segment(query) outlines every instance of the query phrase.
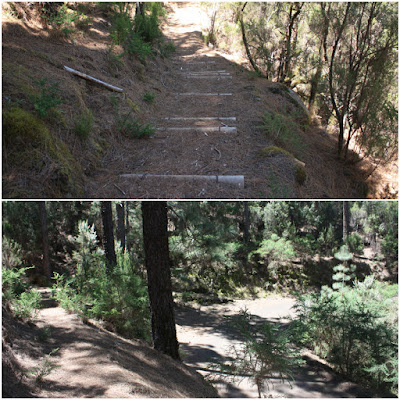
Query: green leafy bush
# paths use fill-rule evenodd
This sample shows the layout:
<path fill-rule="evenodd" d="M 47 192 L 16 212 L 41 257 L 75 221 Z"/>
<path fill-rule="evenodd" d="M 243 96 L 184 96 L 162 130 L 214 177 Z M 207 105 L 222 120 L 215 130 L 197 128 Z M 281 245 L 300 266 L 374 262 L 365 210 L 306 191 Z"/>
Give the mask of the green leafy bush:
<path fill-rule="evenodd" d="M 87 110 L 82 112 L 82 113 L 75 117 L 74 124 L 74 129 L 76 133 L 80 138 L 85 139 L 87 138 L 92 130 L 93 124 L 93 114 L 89 111 L 91 110 Z"/>
<path fill-rule="evenodd" d="M 131 32 L 132 28 L 132 21 L 127 11 L 122 9 L 120 12 L 116 12 L 112 17 L 111 22 L 110 35 L 112 39 L 113 44 L 118 44 L 116 45 L 123 44 L 127 40 Z"/>
<path fill-rule="evenodd" d="M 335 258 L 343 262 L 343 263 L 338 265 L 333 268 L 334 273 L 332 277 L 333 281 L 332 287 L 334 290 L 343 289 L 347 283 L 350 283 L 355 277 L 355 271 L 356 267 L 353 265 L 348 266 L 347 263 L 349 261 L 353 258 L 353 254 L 349 252 L 349 248 L 345 245 L 341 246 L 340 250 L 334 254 Z"/>
<path fill-rule="evenodd" d="M 44 8 L 43 10 L 44 14 L 43 18 L 46 20 L 49 25 L 58 30 L 66 37 L 75 31 L 74 23 L 85 29 L 88 25 L 90 20 L 81 13 L 80 12 L 69 9 L 65 2 L 57 11 L 54 7 L 49 10 Z"/>
<path fill-rule="evenodd" d="M 232 347 L 230 356 L 232 361 L 220 365 L 221 372 L 229 372 L 237 379 L 241 379 L 245 376 L 250 376 L 257 386 L 260 399 L 265 388 L 268 390 L 269 386 L 268 378 L 277 373 L 282 382 L 292 379 L 292 370 L 303 363 L 299 351 L 291 341 L 290 332 L 279 328 L 273 324 L 266 322 L 257 327 L 247 311 L 243 311 L 235 318 L 234 325 L 241 335 L 243 341 L 241 345 Z"/>
<path fill-rule="evenodd" d="M 276 113 L 274 114 L 267 112 L 263 115 L 263 122 L 265 123 L 257 128 L 263 129 L 269 137 L 271 137 L 276 143 L 280 143 L 286 149 L 297 157 L 301 156 L 304 150 L 304 142 L 301 137 L 299 131 L 299 126 L 298 122 L 288 114 L 282 114 Z"/>
<path fill-rule="evenodd" d="M 127 53 L 130 57 L 137 56 L 142 62 L 146 62 L 147 58 L 151 55 L 153 51 L 151 46 L 148 42 L 147 44 L 140 35 L 132 30 L 129 36 L 124 45 L 125 53 Z"/>
<path fill-rule="evenodd" d="M 348 246 L 350 251 L 359 254 L 363 252 L 364 246 L 363 238 L 358 234 L 356 233 L 352 233 L 347 237 L 347 241 L 346 242 Z"/>
<path fill-rule="evenodd" d="M 146 138 L 154 134 L 156 130 L 151 124 L 143 124 L 139 123 L 136 119 L 131 118 L 132 111 L 126 114 L 121 114 L 119 110 L 119 101 L 115 96 L 111 100 L 115 110 L 116 114 L 116 120 L 118 131 L 130 138 L 135 138 L 137 139 L 142 138 Z"/>
<path fill-rule="evenodd" d="M 2 242 L 2 263 L 4 268 L 9 270 L 21 264 L 22 258 L 22 246 L 14 240 L 7 237 L 3 235 Z"/>
<path fill-rule="evenodd" d="M 145 42 L 151 43 L 162 35 L 159 26 L 159 16 L 162 12 L 162 5 L 159 3 L 153 2 L 155 3 L 149 3 L 150 9 L 150 14 L 144 13 L 140 15 L 136 15 L 135 20 L 135 30 L 141 37 Z"/>
<path fill-rule="evenodd" d="M 42 382 L 44 377 L 48 376 L 54 369 L 60 367 L 51 360 L 51 356 L 56 353 L 59 349 L 60 348 L 54 348 L 49 354 L 45 355 L 44 359 L 43 360 L 38 367 L 36 367 L 32 368 L 27 371 L 27 374 L 34 376 L 36 380 L 38 383 Z"/>
<path fill-rule="evenodd" d="M 35 111 L 40 118 L 44 118 L 48 116 L 49 112 L 65 101 L 59 96 L 59 92 L 58 83 L 48 83 L 47 78 L 37 79 L 30 77 L 33 83 L 39 90 L 39 94 L 29 96 L 29 97 L 33 104 Z"/>
<path fill-rule="evenodd" d="M 37 313 L 41 306 L 41 302 L 42 298 L 41 294 L 35 289 L 31 289 L 31 290 L 23 292 L 20 296 L 11 303 L 11 307 L 13 311 L 17 318 L 29 320 L 36 317 Z"/>
<path fill-rule="evenodd" d="M 84 221 L 79 226 L 79 233 L 75 239 L 76 249 L 73 255 L 74 260 L 79 260 L 74 276 L 68 277 L 55 273 L 56 282 L 53 287 L 53 296 L 60 304 L 64 308 L 70 311 L 76 312 L 85 318 L 94 318 L 102 320 L 115 330 L 127 337 L 149 340 L 150 336 L 147 287 L 144 281 L 135 271 L 130 255 L 122 252 L 120 248 L 117 248 L 117 264 L 111 273 L 107 271 L 105 258 L 98 250 L 96 245 L 97 241 L 95 230 Z"/>
<path fill-rule="evenodd" d="M 27 290 L 29 286 L 27 282 L 23 279 L 27 270 L 35 267 L 31 266 L 33 267 L 28 267 L 16 269 L 2 269 L 2 295 L 4 300 L 8 301 L 17 299 L 21 294 Z"/>
<path fill-rule="evenodd" d="M 279 261 L 287 261 L 292 259 L 296 257 L 296 252 L 291 241 L 288 240 L 273 233 L 270 238 L 262 241 L 260 248 L 255 252 L 270 259 L 268 260 Z"/>
<path fill-rule="evenodd" d="M 176 50 L 176 47 L 174 43 L 170 42 L 161 42 L 159 46 L 160 55 L 165 58 L 167 58 L 171 56 Z"/>
<path fill-rule="evenodd" d="M 301 342 L 336 366 L 340 372 L 351 378 L 363 381 L 377 387 L 395 388 L 397 384 L 396 360 L 398 355 L 397 332 L 397 323 L 389 320 L 388 315 L 393 314 L 393 307 L 397 309 L 396 302 L 392 299 L 384 299 L 379 286 L 372 277 L 368 277 L 362 282 L 355 282 L 354 287 L 343 286 L 339 292 L 324 286 L 320 293 L 298 297 L 296 307 L 298 318 L 294 323 Z"/>
<path fill-rule="evenodd" d="M 148 92 L 144 94 L 143 99 L 146 102 L 152 104 L 156 96 L 154 93 L 150 93 Z"/>

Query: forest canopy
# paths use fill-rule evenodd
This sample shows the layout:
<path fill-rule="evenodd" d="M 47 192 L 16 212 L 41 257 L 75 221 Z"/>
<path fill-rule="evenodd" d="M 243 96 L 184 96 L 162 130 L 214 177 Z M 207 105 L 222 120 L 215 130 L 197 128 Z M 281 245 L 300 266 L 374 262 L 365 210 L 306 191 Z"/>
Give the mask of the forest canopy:
<path fill-rule="evenodd" d="M 229 293 L 246 284 L 280 287 L 285 287 L 284 279 L 294 288 L 315 284 L 322 285 L 322 277 L 317 271 L 331 268 L 328 261 L 343 244 L 347 244 L 356 257 L 369 259 L 370 263 L 362 268 L 383 278 L 393 280 L 397 277 L 398 223 L 397 202 L 320 202 L 316 201 L 298 202 L 273 201 L 263 202 L 206 202 L 168 202 L 168 219 L 169 246 L 175 290 L 183 290 Z M 36 266 L 31 272 L 41 282 L 54 272 L 75 274 L 77 265 L 82 265 L 86 257 L 104 257 L 107 241 L 101 213 L 101 202 L 4 202 L 3 207 L 3 267 L 8 269 L 23 266 Z M 132 268 L 140 274 L 144 275 L 144 257 L 140 202 L 113 202 L 111 213 L 111 229 L 114 233 L 116 264 L 123 258 L 127 258 Z M 47 252 L 43 248 L 43 235 L 47 237 Z M 348 209 L 348 214 L 343 212 L 343 203 Z M 280 277 L 280 273 L 285 269 L 289 271 Z M 307 270 L 307 280 L 301 275 Z"/>

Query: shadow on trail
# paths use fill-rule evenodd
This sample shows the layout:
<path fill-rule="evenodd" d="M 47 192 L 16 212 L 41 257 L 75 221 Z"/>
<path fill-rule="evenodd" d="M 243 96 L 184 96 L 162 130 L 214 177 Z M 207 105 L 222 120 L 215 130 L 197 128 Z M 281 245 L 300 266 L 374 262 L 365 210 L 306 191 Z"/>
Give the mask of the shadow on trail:
<path fill-rule="evenodd" d="M 199 309 L 191 307 L 177 307 L 176 312 L 176 321 L 181 330 L 181 334 L 184 339 L 180 341 L 180 347 L 184 355 L 184 362 L 192 366 L 199 372 L 208 377 L 219 393 L 221 397 L 257 397 L 256 387 L 249 375 L 242 375 L 236 379 L 227 371 L 223 373 L 219 370 L 219 365 L 228 361 L 230 353 L 229 346 L 242 343 L 242 337 L 240 333 L 235 327 L 235 320 L 240 316 L 240 311 L 227 306 L 209 306 Z M 269 386 L 263 393 L 271 397 L 312 398 L 328 397 L 337 398 L 352 398 L 397 397 L 387 393 L 378 393 L 353 382 L 341 376 L 311 353 L 305 352 L 302 357 L 305 363 L 292 371 L 293 380 L 283 382 L 278 375 L 272 374 L 266 378 Z M 264 318 L 250 313 L 252 326 L 259 326 L 267 322 L 275 325 L 282 329 L 288 328 L 291 322 L 286 319 L 273 317 Z"/>

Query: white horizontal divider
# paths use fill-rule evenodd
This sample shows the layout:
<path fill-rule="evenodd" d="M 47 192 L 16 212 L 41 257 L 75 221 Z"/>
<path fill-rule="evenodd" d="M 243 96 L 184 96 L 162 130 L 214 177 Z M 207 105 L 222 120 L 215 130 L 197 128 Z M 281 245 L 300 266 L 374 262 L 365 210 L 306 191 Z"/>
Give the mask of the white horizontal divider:
<path fill-rule="evenodd" d="M 164 179 L 187 180 L 194 180 L 205 181 L 237 186 L 240 188 L 244 187 L 244 175 L 172 175 L 150 174 L 121 174 L 120 177 L 123 178 L 135 178 L 144 179 L 149 178 Z"/>

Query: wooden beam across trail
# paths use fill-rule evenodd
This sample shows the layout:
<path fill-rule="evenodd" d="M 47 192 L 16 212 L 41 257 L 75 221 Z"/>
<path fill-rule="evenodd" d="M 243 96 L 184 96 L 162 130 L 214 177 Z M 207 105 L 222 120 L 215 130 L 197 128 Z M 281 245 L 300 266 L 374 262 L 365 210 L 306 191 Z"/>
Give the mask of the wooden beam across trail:
<path fill-rule="evenodd" d="M 191 127 L 161 127 L 156 129 L 159 131 L 184 131 L 205 132 L 212 132 L 231 133 L 236 133 L 238 128 L 234 127 L 221 126 L 217 127 L 199 127 L 193 126 Z"/>
<path fill-rule="evenodd" d="M 163 119 L 167 120 L 171 120 L 178 121 L 183 120 L 181 121 L 200 120 L 210 120 L 229 121 L 236 121 L 236 117 L 166 117 Z"/>
<path fill-rule="evenodd" d="M 206 181 L 224 184 L 237 186 L 240 188 L 244 188 L 244 175 L 172 175 L 138 174 L 121 174 L 120 177 L 123 178 L 138 178 L 143 179 L 148 178 L 165 179 L 185 180 Z"/>
<path fill-rule="evenodd" d="M 176 93 L 177 95 L 182 96 L 232 96 L 232 93 L 211 93 L 193 92 L 189 92 L 185 93 Z"/>

